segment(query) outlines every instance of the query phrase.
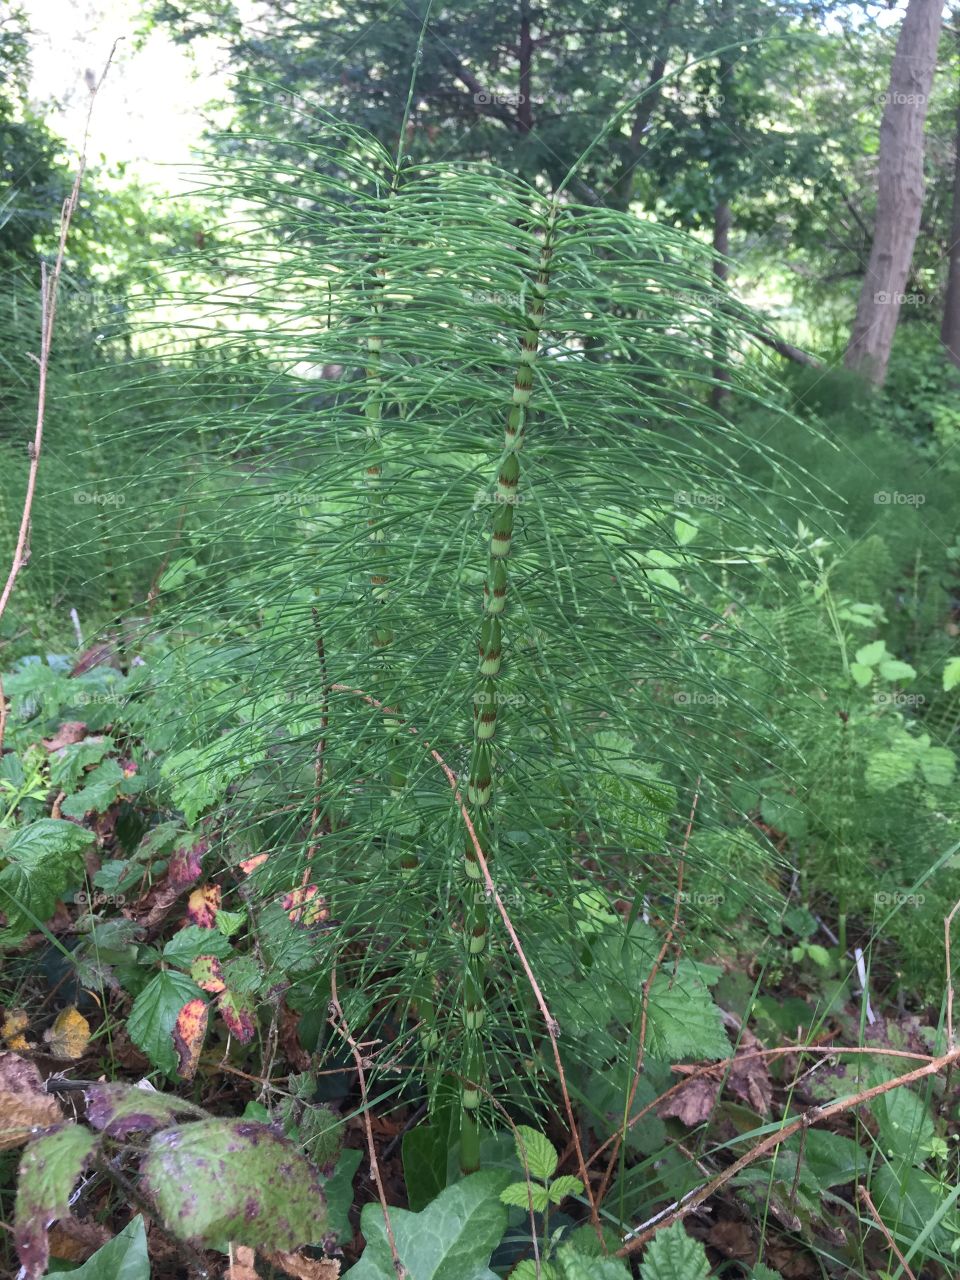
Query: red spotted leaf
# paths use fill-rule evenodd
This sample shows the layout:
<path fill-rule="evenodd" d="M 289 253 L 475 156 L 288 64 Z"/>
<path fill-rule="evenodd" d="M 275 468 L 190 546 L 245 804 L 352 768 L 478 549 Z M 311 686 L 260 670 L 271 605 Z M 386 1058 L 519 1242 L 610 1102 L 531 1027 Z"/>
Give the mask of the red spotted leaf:
<path fill-rule="evenodd" d="M 201 989 L 212 994 L 217 994 L 225 990 L 226 984 L 223 979 L 222 967 L 219 959 L 215 955 L 204 954 L 196 957 L 191 966 L 191 976 Z"/>
<path fill-rule="evenodd" d="M 175 849 L 169 860 L 167 876 L 169 883 L 181 890 L 195 883 L 201 873 L 201 861 L 208 848 L 207 840 L 201 839 L 194 844 L 182 846 Z"/>
<path fill-rule="evenodd" d="M 205 1000 L 197 998 L 187 1002 L 180 1011 L 172 1032 L 173 1043 L 178 1056 L 178 1073 L 183 1079 L 192 1080 L 196 1072 L 202 1047 L 206 1034 L 209 1015 L 209 1008 Z"/>
<path fill-rule="evenodd" d="M 217 1008 L 232 1036 L 243 1044 L 249 1043 L 253 1037 L 255 1029 L 255 1005 L 250 997 L 225 990 L 217 998 Z"/>
<path fill-rule="evenodd" d="M 216 922 L 216 915 L 220 908 L 221 898 L 221 888 L 216 885 L 208 884 L 193 891 L 188 898 L 187 916 L 190 922 L 202 928 L 214 929 Z"/>
<path fill-rule="evenodd" d="M 284 896 L 283 907 L 292 923 L 300 923 L 310 926 L 328 919 L 330 914 L 326 899 L 320 895 L 317 885 L 310 884 L 293 890 Z"/>

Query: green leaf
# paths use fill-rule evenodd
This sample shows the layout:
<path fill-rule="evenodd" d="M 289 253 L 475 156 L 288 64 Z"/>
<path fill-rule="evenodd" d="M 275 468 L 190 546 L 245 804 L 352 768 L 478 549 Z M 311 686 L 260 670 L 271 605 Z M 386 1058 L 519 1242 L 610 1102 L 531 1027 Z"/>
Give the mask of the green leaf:
<path fill-rule="evenodd" d="M 165 961 L 188 970 L 198 956 L 205 954 L 213 955 L 222 960 L 232 954 L 232 946 L 226 937 L 217 930 L 204 928 L 194 925 L 183 926 L 165 945 L 162 954 Z"/>
<path fill-rule="evenodd" d="M 706 1254 L 702 1245 L 687 1235 L 682 1223 L 677 1222 L 655 1234 L 645 1253 L 640 1272 L 641 1280 L 708 1280 L 710 1268 Z"/>
<path fill-rule="evenodd" d="M 43 817 L 14 832 L 2 851 L 9 864 L 0 873 L 0 907 L 7 915 L 6 941 L 22 938 L 38 921 L 45 921 L 53 912 L 59 899 L 70 889 L 83 880 L 84 870 L 80 855 L 92 842 L 93 834 L 69 822 Z"/>
<path fill-rule="evenodd" d="M 943 690 L 949 692 L 960 683 L 960 657 L 953 657 L 946 663 L 943 674 Z"/>
<path fill-rule="evenodd" d="M 510 1280 L 538 1280 L 537 1264 L 534 1259 L 526 1258 L 520 1261 L 510 1274 Z M 541 1259 L 539 1275 L 539 1280 L 559 1280 L 559 1274 L 556 1265 Z"/>
<path fill-rule="evenodd" d="M 83 778 L 84 784 L 81 790 L 66 799 L 62 806 L 62 812 L 69 817 L 80 819 L 88 812 L 102 813 L 110 807 L 131 780 L 123 772 L 116 760 L 108 759 Z"/>
<path fill-rule="evenodd" d="M 584 1185 L 579 1178 L 569 1175 L 562 1175 L 551 1182 L 548 1189 L 549 1200 L 558 1206 L 565 1197 L 579 1195 L 584 1191 Z"/>
<path fill-rule="evenodd" d="M 749 1274 L 749 1280 L 782 1280 L 781 1274 L 773 1270 L 764 1264 L 759 1262 L 754 1265 Z"/>
<path fill-rule="evenodd" d="M 887 653 L 886 645 L 883 640 L 877 640 L 862 647 L 856 651 L 856 663 L 866 667 L 873 667 L 886 657 Z"/>
<path fill-rule="evenodd" d="M 883 793 L 909 782 L 913 779 L 915 771 L 915 757 L 901 750 L 885 750 L 873 752 L 866 761 L 865 779 L 868 790 Z"/>
<path fill-rule="evenodd" d="M 712 1000 L 708 990 L 692 977 L 672 978 L 662 973 L 657 975 L 651 987 L 648 1016 L 648 1050 L 654 1056 L 671 1061 L 689 1057 L 699 1059 L 722 1059 L 730 1054 L 730 1045 L 724 1030 L 721 1010 Z"/>
<path fill-rule="evenodd" d="M 406 1133 L 402 1141 L 402 1158 L 405 1184 L 409 1206 L 414 1211 L 421 1210 L 443 1191 L 447 1184 L 447 1165 L 451 1142 L 450 1126 L 439 1123 L 417 1125 Z"/>
<path fill-rule="evenodd" d="M 90 1257 L 86 1262 L 69 1273 L 77 1280 L 150 1280 L 150 1265 L 143 1217 L 139 1214 L 111 1240 Z"/>
<path fill-rule="evenodd" d="M 246 921 L 246 913 L 242 911 L 233 912 L 220 910 L 216 914 L 216 926 L 219 932 L 228 938 L 240 928 Z"/>
<path fill-rule="evenodd" d="M 555 1171 L 558 1161 L 558 1155 L 552 1143 L 542 1134 L 529 1126 L 518 1125 L 514 1136 L 518 1158 L 523 1168 L 529 1175 L 542 1181 L 548 1181 Z"/>
<path fill-rule="evenodd" d="M 327 1230 L 341 1240 L 352 1240 L 352 1228 L 349 1221 L 349 1211 L 354 1201 L 353 1181 L 364 1154 L 359 1148 L 343 1148 L 340 1153 L 334 1173 L 324 1181 L 324 1191 L 327 1201 Z"/>
<path fill-rule="evenodd" d="M 910 664 L 894 659 L 881 661 L 879 668 L 881 677 L 890 682 L 903 682 L 912 680 L 916 678 L 916 670 Z"/>
<path fill-rule="evenodd" d="M 35 1280 L 46 1271 L 49 1254 L 48 1225 L 69 1212 L 69 1200 L 75 1184 L 95 1145 L 95 1136 L 83 1126 L 72 1124 L 60 1130 L 31 1142 L 25 1150 L 20 1163 L 14 1217 L 14 1241 L 27 1280 Z"/>
<path fill-rule="evenodd" d="M 400 1258 L 409 1275 L 417 1280 L 497 1280 L 488 1263 L 506 1228 L 508 1214 L 498 1199 L 505 1180 L 503 1173 L 491 1170 L 470 1175 L 444 1191 L 422 1212 L 414 1213 L 400 1209 L 391 1209 L 390 1216 Z M 373 1202 L 364 1206 L 361 1217 L 361 1229 L 367 1244 L 361 1259 L 347 1274 L 353 1280 L 396 1280 L 381 1207 Z"/>
<path fill-rule="evenodd" d="M 570 1242 L 562 1246 L 556 1256 L 556 1268 L 561 1280 L 629 1280 L 631 1273 L 629 1266 L 624 1260 L 613 1257 L 592 1256 L 588 1258 L 583 1252 L 575 1248 Z"/>
<path fill-rule="evenodd" d="M 188 977 L 174 970 L 165 970 L 155 976 L 140 993 L 134 1002 L 128 1021 L 128 1032 L 133 1043 L 144 1052 L 153 1064 L 171 1077 L 177 1074 L 178 1060 L 172 1038 L 173 1029 L 180 1011 L 187 1002 L 204 996 L 199 987 Z M 212 937 L 216 936 L 215 931 L 205 931 Z"/>
<path fill-rule="evenodd" d="M 871 683 L 873 676 L 873 671 L 870 667 L 857 663 L 852 663 L 850 666 L 850 672 L 857 685 L 861 687 L 865 687 Z"/>
<path fill-rule="evenodd" d="M 500 1199 L 503 1204 L 518 1207 L 527 1211 L 531 1206 L 537 1212 L 544 1212 L 548 1206 L 549 1200 L 546 1188 L 538 1183 L 517 1182 L 511 1184 L 500 1193 Z"/>
<path fill-rule="evenodd" d="M 325 1199 L 316 1171 L 288 1139 L 277 1134 L 272 1127 L 252 1121 L 213 1119 L 176 1127 L 154 1134 L 141 1165 L 140 1183 L 150 1196 L 167 1228 L 178 1238 L 217 1248 L 229 1242 L 287 1251 L 318 1242 L 325 1233 L 327 1221 Z"/>
<path fill-rule="evenodd" d="M 948 786 L 952 784 L 956 769 L 956 757 L 950 749 L 945 747 L 930 747 L 920 755 L 920 769 L 926 782 L 931 786 Z"/>
<path fill-rule="evenodd" d="M 98 764 L 114 747 L 113 739 L 109 737 L 87 738 L 79 742 L 68 745 L 54 752 L 50 760 L 50 785 L 70 793 L 81 779 L 85 768 Z"/>
<path fill-rule="evenodd" d="M 925 1105 L 918 1095 L 907 1088 L 898 1088 L 876 1097 L 868 1105 L 878 1125 L 880 1145 L 888 1156 L 920 1165 L 929 1157 L 936 1134 L 934 1123 Z M 877 1083 L 883 1078 L 877 1076 Z"/>

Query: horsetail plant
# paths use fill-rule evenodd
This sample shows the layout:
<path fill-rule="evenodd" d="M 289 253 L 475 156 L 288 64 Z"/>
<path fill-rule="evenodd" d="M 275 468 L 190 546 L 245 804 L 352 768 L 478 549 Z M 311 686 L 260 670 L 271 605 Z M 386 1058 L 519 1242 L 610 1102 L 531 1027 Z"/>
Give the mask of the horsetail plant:
<path fill-rule="evenodd" d="M 511 946 L 500 940 L 472 844 L 433 751 L 458 772 L 471 821 L 519 937 L 559 1021 L 565 1064 L 582 1075 L 628 1069 L 631 1036 L 599 1035 L 567 992 L 614 981 L 623 948 L 655 956 L 649 906 L 676 893 L 677 796 L 703 777 L 698 822 L 710 823 L 716 783 L 736 768 L 722 735 L 725 704 L 749 716 L 749 689 L 730 675 L 736 655 L 777 665 L 727 609 L 781 546 L 757 485 L 746 495 L 737 459 L 760 448 L 711 405 L 713 326 L 726 326 L 732 407 L 764 394 L 751 353 L 751 321 L 729 298 L 718 313 L 710 250 L 669 227 L 544 193 L 503 172 L 445 162 L 404 165 L 364 133 L 322 117 L 313 147 L 290 147 L 288 162 L 261 161 L 255 139 L 233 140 L 227 180 L 236 194 L 237 221 L 205 343 L 244 370 L 271 370 L 266 386 L 241 397 L 225 378 L 220 408 L 181 416 L 184 433 L 203 433 L 225 492 L 221 509 L 188 530 L 170 567 L 189 560 L 189 590 L 172 587 L 158 599 L 154 622 L 176 625 L 175 658 L 159 657 L 137 677 L 148 684 L 177 680 L 170 716 L 137 727 L 166 752 L 170 804 L 189 816 L 219 815 L 225 909 L 242 861 L 268 853 L 244 883 L 285 955 L 286 998 L 325 1056 L 331 969 L 352 1034 L 375 1042 L 370 1083 L 418 1091 L 437 1113 L 456 1094 L 461 1167 L 476 1169 L 492 1100 L 509 1095 L 532 1115 L 551 1102 L 555 1071 L 541 1016 Z M 303 864 L 318 804 L 327 819 L 313 874 L 330 910 L 321 935 L 304 939 L 281 907 Z M 706 994 L 699 974 L 681 964 L 669 974 L 670 1019 L 657 1020 L 658 986 L 652 992 L 653 1059 L 687 1050 L 675 1028 L 684 999 L 704 1026 Z M 684 861 L 687 884 L 712 870 L 710 844 L 693 841 Z M 323 634 L 326 671 L 318 691 L 313 614 Z M 675 692 L 705 687 L 712 697 L 705 709 Z M 321 798 L 313 765 L 318 738 L 325 744 Z M 711 500 L 693 507 L 681 495 L 701 491 Z M 684 925 L 696 928 L 696 904 L 684 907 Z M 489 433 L 502 430 L 492 471 Z"/>

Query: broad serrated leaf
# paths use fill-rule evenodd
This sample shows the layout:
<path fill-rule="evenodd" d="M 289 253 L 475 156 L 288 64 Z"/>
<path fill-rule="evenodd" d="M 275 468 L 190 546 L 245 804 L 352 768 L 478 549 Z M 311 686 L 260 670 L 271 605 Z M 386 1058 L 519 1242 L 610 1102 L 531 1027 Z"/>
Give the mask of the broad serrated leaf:
<path fill-rule="evenodd" d="M 181 1009 L 191 1000 L 202 997 L 201 991 L 190 978 L 174 970 L 165 970 L 155 976 L 140 993 L 135 1000 L 128 1020 L 127 1029 L 133 1043 L 144 1052 L 154 1065 L 172 1077 L 177 1073 L 178 1059 L 173 1043 L 172 1033 Z"/>
<path fill-rule="evenodd" d="M 710 1269 L 706 1253 L 702 1245 L 687 1235 L 682 1223 L 678 1222 L 656 1233 L 645 1253 L 640 1272 L 641 1280 L 708 1280 Z"/>
<path fill-rule="evenodd" d="M 558 1153 L 548 1138 L 532 1127 L 520 1125 L 516 1129 L 514 1136 L 519 1161 L 526 1174 L 545 1182 L 551 1178 L 557 1167 Z"/>
<path fill-rule="evenodd" d="M 864 666 L 871 667 L 883 660 L 887 653 L 886 645 L 883 640 L 877 640 L 862 647 L 856 651 L 856 662 Z"/>
<path fill-rule="evenodd" d="M 571 1175 L 562 1175 L 551 1182 L 548 1189 L 549 1200 L 558 1206 L 565 1197 L 580 1195 L 585 1187 L 579 1178 Z"/>
<path fill-rule="evenodd" d="M 162 954 L 164 960 L 180 968 L 189 969 L 195 960 L 202 955 L 212 955 L 221 961 L 231 955 L 233 949 L 228 939 L 221 932 L 191 924 L 183 927 L 165 944 Z"/>
<path fill-rule="evenodd" d="M 542 1184 L 531 1182 L 515 1182 L 506 1187 L 500 1194 L 500 1199 L 503 1204 L 514 1206 L 527 1210 L 532 1206 L 533 1210 L 537 1212 L 544 1212 L 548 1206 L 549 1200 L 546 1188 Z"/>
<path fill-rule="evenodd" d="M 560 1280 L 628 1280 L 631 1274 L 629 1264 L 619 1258 L 598 1256 L 588 1257 L 571 1244 L 565 1244 L 558 1252 L 555 1261 Z"/>
<path fill-rule="evenodd" d="M 49 1256 L 48 1226 L 51 1222 L 68 1214 L 70 1197 L 77 1180 L 95 1145 L 96 1136 L 83 1126 L 74 1124 L 36 1140 L 25 1149 L 19 1166 L 16 1202 L 14 1216 L 14 1241 L 26 1280 L 34 1280 L 45 1273 Z"/>
<path fill-rule="evenodd" d="M 730 1055 L 730 1045 L 724 1030 L 721 1010 L 713 1001 L 707 989 L 688 976 L 682 979 L 674 978 L 672 985 L 668 975 L 660 973 L 651 986 L 648 1021 L 648 1048 L 654 1056 L 671 1061 L 687 1058 L 700 1059 L 722 1059 Z"/>
<path fill-rule="evenodd" d="M 271 1126 L 251 1121 L 214 1119 L 175 1127 L 153 1135 L 141 1166 L 141 1185 L 149 1194 L 167 1228 L 179 1238 L 204 1246 L 221 1247 L 228 1241 L 270 1249 L 291 1250 L 320 1241 L 327 1227 L 325 1199 L 316 1171 L 289 1140 L 276 1133 Z"/>
<path fill-rule="evenodd" d="M 903 682 L 910 681 L 916 678 L 917 673 L 914 667 L 907 663 L 896 659 L 890 659 L 880 662 L 879 669 L 881 677 L 889 682 Z"/>
<path fill-rule="evenodd" d="M 7 940 L 14 940 L 22 936 L 39 921 L 43 922 L 52 914 L 58 901 L 67 890 L 83 882 L 84 868 L 80 856 L 93 840 L 93 834 L 72 823 L 43 817 L 14 832 L 3 848 L 3 856 L 9 863 L 0 874 L 0 908 L 7 916 Z"/>
<path fill-rule="evenodd" d="M 960 657 L 953 657 L 946 663 L 943 674 L 943 688 L 947 693 L 960 684 Z"/>
<path fill-rule="evenodd" d="M 87 1261 L 69 1273 L 77 1280 L 150 1280 L 150 1266 L 143 1217 L 139 1214 L 111 1240 L 90 1257 Z"/>
<path fill-rule="evenodd" d="M 410 1276 L 420 1280 L 497 1280 L 488 1263 L 503 1235 L 507 1221 L 506 1209 L 499 1203 L 499 1193 L 506 1179 L 503 1173 L 491 1170 L 471 1175 L 445 1190 L 420 1213 L 391 1208 L 391 1221 L 401 1262 Z M 361 1214 L 361 1230 L 368 1244 L 360 1260 L 347 1274 L 352 1280 L 396 1280 L 380 1204 L 367 1203 Z"/>

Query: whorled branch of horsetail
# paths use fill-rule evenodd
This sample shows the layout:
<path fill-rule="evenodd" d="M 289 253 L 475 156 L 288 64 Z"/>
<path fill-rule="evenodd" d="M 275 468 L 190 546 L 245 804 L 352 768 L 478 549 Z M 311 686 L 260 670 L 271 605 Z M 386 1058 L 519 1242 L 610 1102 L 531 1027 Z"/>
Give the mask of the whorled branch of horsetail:
<path fill-rule="evenodd" d="M 474 701 L 474 744 L 468 784 L 468 799 L 472 821 L 482 847 L 492 848 L 490 808 L 493 797 L 493 748 L 499 713 L 497 685 L 500 673 L 504 617 L 507 611 L 508 567 L 520 481 L 520 451 L 524 437 L 549 282 L 558 209 L 553 203 L 547 213 L 536 275 L 527 294 L 525 324 L 505 430 L 504 449 L 498 469 L 495 508 L 489 542 L 489 557 L 478 646 L 478 673 L 480 678 Z M 477 1119 L 484 1068 L 483 1059 L 484 988 L 489 908 L 473 842 L 468 840 L 465 848 L 463 898 L 466 953 L 462 1006 L 466 1043 L 462 1066 L 460 1163 L 464 1173 L 479 1167 L 479 1131 Z"/>

